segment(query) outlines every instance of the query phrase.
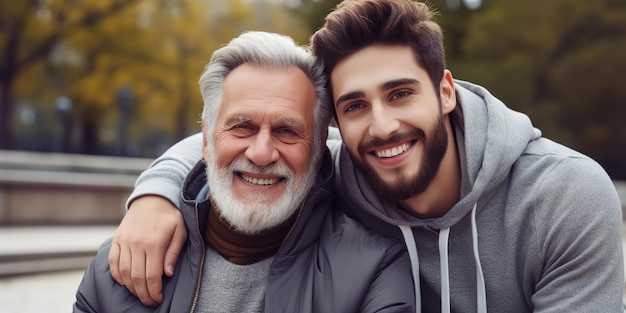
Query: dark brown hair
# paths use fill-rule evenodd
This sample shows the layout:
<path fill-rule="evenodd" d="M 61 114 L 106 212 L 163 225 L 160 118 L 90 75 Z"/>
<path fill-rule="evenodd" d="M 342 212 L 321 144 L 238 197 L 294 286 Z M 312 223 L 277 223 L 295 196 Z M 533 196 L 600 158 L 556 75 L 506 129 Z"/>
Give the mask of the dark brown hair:
<path fill-rule="evenodd" d="M 324 26 L 311 37 L 311 51 L 324 62 L 326 72 L 329 76 L 336 64 L 349 55 L 372 44 L 396 44 L 410 46 L 415 54 L 416 62 L 426 70 L 436 90 L 438 89 L 445 67 L 442 32 L 440 26 L 432 20 L 434 13 L 426 4 L 409 0 L 344 0 L 326 17 Z"/>

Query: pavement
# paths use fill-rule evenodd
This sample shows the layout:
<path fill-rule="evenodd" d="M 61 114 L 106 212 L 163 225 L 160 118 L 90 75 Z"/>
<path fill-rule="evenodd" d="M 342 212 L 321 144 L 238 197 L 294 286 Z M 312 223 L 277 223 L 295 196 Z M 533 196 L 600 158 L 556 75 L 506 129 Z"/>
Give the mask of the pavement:
<path fill-rule="evenodd" d="M 67 226 L 63 227 L 0 227 L 0 311 L 15 313 L 45 312 L 50 313 L 66 313 L 72 311 L 76 291 L 82 279 L 84 270 L 94 256 L 97 249 L 103 241 L 112 236 L 117 226 Z"/>
<path fill-rule="evenodd" d="M 44 312 L 51 313 L 64 313 L 72 311 L 76 291 L 82 279 L 84 269 L 92 258 L 100 244 L 114 233 L 116 226 L 67 226 L 65 227 L 0 227 L 0 311 L 16 313 Z M 626 222 L 622 231 L 624 250 L 626 252 Z"/>

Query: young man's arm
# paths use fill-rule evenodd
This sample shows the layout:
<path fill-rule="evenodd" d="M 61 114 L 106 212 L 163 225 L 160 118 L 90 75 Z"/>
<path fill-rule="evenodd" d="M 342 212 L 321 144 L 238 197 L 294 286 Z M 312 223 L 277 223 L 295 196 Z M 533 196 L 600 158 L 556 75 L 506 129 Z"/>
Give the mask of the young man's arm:
<path fill-rule="evenodd" d="M 539 280 L 536 284 L 531 299 L 535 312 L 622 312 L 623 307 L 624 277 L 624 268 L 622 246 L 622 218 L 621 205 L 613 184 L 601 167 L 591 160 L 580 159 L 576 161 L 563 161 L 548 177 L 544 183 L 540 197 L 544 198 L 538 202 L 541 207 L 537 209 L 537 229 L 539 237 L 544 240 L 538 246 L 543 263 Z"/>
<path fill-rule="evenodd" d="M 162 301 L 162 275 L 171 276 L 180 251 L 187 235 L 182 216 L 177 208 L 180 206 L 180 193 L 183 181 L 186 175 L 202 156 L 202 135 L 198 133 L 178 142 L 152 163 L 149 168 L 140 175 L 136 183 L 135 188 L 127 203 L 128 210 L 115 233 L 108 259 L 113 278 L 119 283 L 124 285 L 146 305 L 153 306 Z"/>

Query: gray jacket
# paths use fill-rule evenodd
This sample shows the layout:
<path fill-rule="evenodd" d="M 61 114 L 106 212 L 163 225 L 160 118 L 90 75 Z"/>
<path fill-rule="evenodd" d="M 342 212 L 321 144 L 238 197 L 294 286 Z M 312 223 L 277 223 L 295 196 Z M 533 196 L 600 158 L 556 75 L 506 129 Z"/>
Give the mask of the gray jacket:
<path fill-rule="evenodd" d="M 328 151 L 325 155 L 324 164 L 293 228 L 272 262 L 265 294 L 265 312 L 415 312 L 414 290 L 410 270 L 410 260 L 401 242 L 375 234 L 331 206 L 335 205 L 332 188 L 334 172 Z M 205 246 L 201 230 L 206 226 L 207 212 L 193 200 L 206 182 L 204 163 L 199 162 L 188 175 L 183 186 L 183 201 L 181 209 L 189 236 L 180 255 L 173 278 L 164 278 L 163 287 L 164 302 L 155 309 L 146 307 L 123 286 L 118 285 L 111 277 L 107 258 L 111 240 L 105 242 L 88 268 L 77 292 L 73 312 L 193 312 L 195 299 L 200 289 L 200 280 Z"/>

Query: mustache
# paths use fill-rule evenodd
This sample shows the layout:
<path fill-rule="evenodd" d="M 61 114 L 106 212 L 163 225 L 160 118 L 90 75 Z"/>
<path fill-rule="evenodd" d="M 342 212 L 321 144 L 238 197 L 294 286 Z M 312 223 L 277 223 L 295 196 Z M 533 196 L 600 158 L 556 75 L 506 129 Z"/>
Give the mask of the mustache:
<path fill-rule="evenodd" d="M 285 164 L 279 161 L 266 166 L 259 166 L 255 164 L 249 160 L 245 158 L 238 158 L 230 164 L 229 169 L 233 172 L 246 172 L 263 175 L 274 175 L 284 177 L 291 177 L 293 174 L 292 170 Z"/>
<path fill-rule="evenodd" d="M 408 141 L 412 141 L 416 139 L 423 141 L 425 141 L 426 136 L 424 132 L 420 129 L 413 129 L 407 132 L 399 133 L 395 133 L 386 139 L 374 138 L 363 142 L 358 146 L 357 151 L 361 154 L 366 154 L 375 149 L 382 146 L 389 145 L 397 144 Z"/>

